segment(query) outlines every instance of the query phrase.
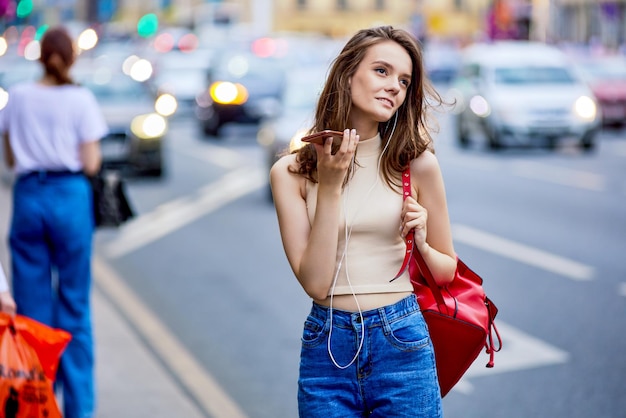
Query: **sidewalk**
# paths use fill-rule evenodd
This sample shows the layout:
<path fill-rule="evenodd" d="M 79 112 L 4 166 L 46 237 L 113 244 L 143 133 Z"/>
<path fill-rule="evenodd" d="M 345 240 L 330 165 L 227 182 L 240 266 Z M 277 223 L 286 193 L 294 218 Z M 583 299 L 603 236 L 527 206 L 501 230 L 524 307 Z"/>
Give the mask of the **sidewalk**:
<path fill-rule="evenodd" d="M 95 285 L 92 294 L 94 329 L 96 344 L 96 367 L 98 398 L 98 418 L 200 418 L 205 416 L 183 391 L 132 329 L 113 305 Z M 6 182 L 0 180 L 0 260 L 8 276 L 9 272 L 7 235 L 11 206 L 11 191 Z"/>

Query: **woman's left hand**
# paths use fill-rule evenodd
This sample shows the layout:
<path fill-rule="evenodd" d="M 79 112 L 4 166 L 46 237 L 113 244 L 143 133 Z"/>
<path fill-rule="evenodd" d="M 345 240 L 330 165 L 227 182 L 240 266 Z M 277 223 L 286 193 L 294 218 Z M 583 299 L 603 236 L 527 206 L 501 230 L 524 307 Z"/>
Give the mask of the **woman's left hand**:
<path fill-rule="evenodd" d="M 414 229 L 414 240 L 417 247 L 420 248 L 425 244 L 427 232 L 427 219 L 428 217 L 427 210 L 416 201 L 413 197 L 409 196 L 404 201 L 401 216 L 401 227 L 400 232 L 402 237 L 405 237 L 411 229 Z"/>

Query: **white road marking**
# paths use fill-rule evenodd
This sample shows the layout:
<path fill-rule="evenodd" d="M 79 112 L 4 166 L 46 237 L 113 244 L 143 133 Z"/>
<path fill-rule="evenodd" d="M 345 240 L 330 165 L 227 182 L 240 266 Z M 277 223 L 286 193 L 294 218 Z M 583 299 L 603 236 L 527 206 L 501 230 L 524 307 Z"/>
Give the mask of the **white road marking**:
<path fill-rule="evenodd" d="M 500 255 L 517 261 L 543 269 L 569 278 L 573 280 L 582 281 L 593 279 L 594 273 L 594 268 L 585 264 L 543 251 L 538 249 L 487 233 L 467 226 L 457 224 L 453 226 L 453 236 L 456 241 Z"/>
<path fill-rule="evenodd" d="M 218 418 L 246 418 L 247 416 L 194 357 L 169 331 L 158 318 L 107 264 L 99 256 L 94 256 L 93 261 L 94 278 L 100 290 L 107 295 L 116 306 L 142 336 L 181 383 L 207 415 Z"/>
<path fill-rule="evenodd" d="M 601 175 L 585 171 L 571 169 L 527 161 L 516 161 L 512 163 L 512 170 L 515 175 L 526 178 L 550 182 L 557 184 L 579 188 L 594 191 L 604 191 L 606 187 L 605 177 Z"/>
<path fill-rule="evenodd" d="M 197 193 L 164 204 L 124 225 L 115 239 L 108 243 L 104 249 L 105 254 L 109 257 L 114 258 L 125 255 L 156 240 L 233 201 L 266 185 L 268 180 L 267 170 L 247 166 L 229 173 L 217 181 L 199 189 Z"/>
<path fill-rule="evenodd" d="M 473 389 L 470 379 L 487 376 L 499 373 L 511 372 L 566 363 L 569 359 L 569 354 L 566 352 L 500 321 L 496 317 L 496 324 L 503 341 L 503 349 L 495 354 L 493 368 L 485 368 L 490 357 L 483 351 L 479 356 L 453 390 L 466 394 L 471 393 Z"/>

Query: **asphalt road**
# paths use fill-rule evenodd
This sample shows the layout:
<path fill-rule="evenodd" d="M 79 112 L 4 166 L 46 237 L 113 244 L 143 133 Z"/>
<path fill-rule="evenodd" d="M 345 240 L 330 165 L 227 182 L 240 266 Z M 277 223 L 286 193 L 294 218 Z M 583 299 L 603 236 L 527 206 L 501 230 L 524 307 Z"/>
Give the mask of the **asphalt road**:
<path fill-rule="evenodd" d="M 461 258 L 484 278 L 487 294 L 501 310 L 496 322 L 504 339 L 504 349 L 496 355 L 495 369 L 486 369 L 482 357 L 443 403 L 447 418 L 526 418 L 531 417 L 626 418 L 626 335 L 626 268 L 623 262 L 626 240 L 626 130 L 602 132 L 600 147 L 589 155 L 567 146 L 556 151 L 521 149 L 492 153 L 478 147 L 467 150 L 457 149 L 450 120 L 443 115 L 436 145 L 446 184 L 456 250 Z M 267 174 L 261 149 L 256 145 L 254 127 L 232 127 L 227 138 L 219 142 L 203 139 L 193 119 L 174 119 L 168 142 L 167 176 L 161 180 L 133 180 L 128 190 L 139 217 L 119 230 L 98 232 L 96 241 L 99 260 L 112 269 L 163 326 L 165 335 L 157 336 L 121 301 L 119 308 L 188 394 L 201 404 L 206 381 L 217 382 L 218 388 L 206 386 L 206 390 L 238 406 L 242 416 L 269 418 L 296 417 L 296 389 L 300 333 L 310 302 L 293 277 L 283 253 L 274 211 L 266 192 Z M 178 350 L 158 346 L 164 341 L 176 341 Z M 206 406 L 207 416 L 220 416 L 219 410 Z M 181 370 L 181 358 L 194 367 Z M 106 291 L 109 283 L 96 284 Z"/>

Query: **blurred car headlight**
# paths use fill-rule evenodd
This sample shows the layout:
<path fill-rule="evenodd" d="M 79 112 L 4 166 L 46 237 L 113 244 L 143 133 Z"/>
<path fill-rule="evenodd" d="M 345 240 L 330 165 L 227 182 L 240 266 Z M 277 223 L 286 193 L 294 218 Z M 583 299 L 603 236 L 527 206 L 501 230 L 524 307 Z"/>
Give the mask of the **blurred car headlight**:
<path fill-rule="evenodd" d="M 584 120 L 591 121 L 596 118 L 597 110 L 597 106 L 594 100 L 587 96 L 580 96 L 576 101 L 574 105 L 574 111 L 575 115 Z"/>
<path fill-rule="evenodd" d="M 7 104 L 9 99 L 9 95 L 7 91 L 0 87 L 0 110 L 5 108 Z"/>
<path fill-rule="evenodd" d="M 171 116 L 176 112 L 178 104 L 176 99 L 173 95 L 168 93 L 160 94 L 155 103 L 155 108 L 156 112 L 163 116 Z"/>
<path fill-rule="evenodd" d="M 211 98 L 217 103 L 223 104 L 240 105 L 246 102 L 248 98 L 248 91 L 244 86 L 238 83 L 224 82 L 216 82 L 211 85 L 209 90 Z"/>
<path fill-rule="evenodd" d="M 489 104 L 485 98 L 479 95 L 476 95 L 471 98 L 469 102 L 469 107 L 473 113 L 480 117 L 485 118 L 491 114 L 491 109 Z"/>
<path fill-rule="evenodd" d="M 143 82 L 147 80 L 152 76 L 153 70 L 152 64 L 148 60 L 144 59 L 139 59 L 131 64 L 129 75 L 132 78 L 137 81 Z"/>
<path fill-rule="evenodd" d="M 165 133 L 167 129 L 167 123 L 164 117 L 155 113 L 140 115 L 134 118 L 131 123 L 131 132 L 137 137 L 144 140 L 156 139 L 162 137 Z"/>

